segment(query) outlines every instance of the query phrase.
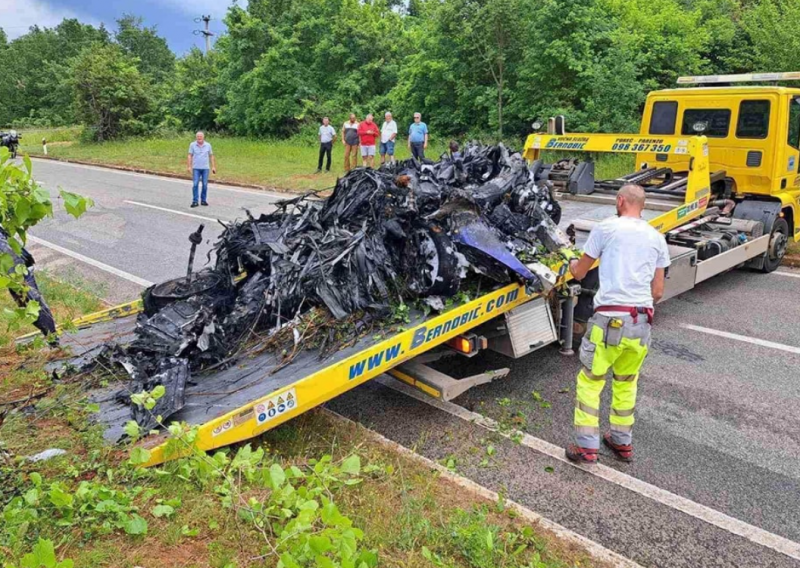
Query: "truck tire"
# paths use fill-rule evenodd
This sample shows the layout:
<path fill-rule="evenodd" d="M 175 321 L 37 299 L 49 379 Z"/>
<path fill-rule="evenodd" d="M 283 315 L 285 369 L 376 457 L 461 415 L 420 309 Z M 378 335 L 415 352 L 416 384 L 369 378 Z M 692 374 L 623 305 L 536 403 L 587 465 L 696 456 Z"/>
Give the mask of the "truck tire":
<path fill-rule="evenodd" d="M 767 251 L 764 255 L 761 271 L 765 273 L 769 273 L 775 271 L 780 265 L 785 255 L 789 236 L 789 229 L 787 221 L 783 218 L 779 217 L 774 222 L 772 226 L 771 235 Z"/>

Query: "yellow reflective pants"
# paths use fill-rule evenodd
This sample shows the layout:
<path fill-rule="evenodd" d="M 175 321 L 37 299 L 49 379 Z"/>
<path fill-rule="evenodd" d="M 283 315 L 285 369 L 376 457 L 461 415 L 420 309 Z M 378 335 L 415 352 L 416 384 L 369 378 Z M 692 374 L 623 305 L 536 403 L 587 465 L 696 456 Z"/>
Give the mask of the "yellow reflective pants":
<path fill-rule="evenodd" d="M 601 394 L 606 382 L 606 375 L 610 369 L 613 373 L 611 410 L 609 417 L 612 439 L 615 444 L 626 445 L 631 444 L 639 372 L 646 357 L 650 341 L 650 327 L 645 316 L 640 315 L 636 324 L 629 315 L 612 317 L 596 313 L 588 322 L 588 329 L 582 341 L 579 355 L 582 367 L 577 376 L 576 399 L 574 415 L 575 442 L 579 447 L 599 449 L 599 413 Z M 617 345 L 607 345 L 606 330 L 611 319 L 623 320 L 622 336 Z"/>

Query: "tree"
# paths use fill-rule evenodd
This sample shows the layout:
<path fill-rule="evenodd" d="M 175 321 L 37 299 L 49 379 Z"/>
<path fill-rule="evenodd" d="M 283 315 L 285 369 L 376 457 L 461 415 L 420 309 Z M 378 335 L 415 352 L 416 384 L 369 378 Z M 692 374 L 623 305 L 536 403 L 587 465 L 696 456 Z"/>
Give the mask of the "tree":
<path fill-rule="evenodd" d="M 514 70 L 510 69 L 523 50 L 524 24 L 521 15 L 525 12 L 521 0 L 483 0 L 467 2 L 465 9 L 472 12 L 467 24 L 464 28 L 464 33 L 472 38 L 466 45 L 473 45 L 478 54 L 481 66 L 488 70 L 496 89 L 497 96 L 496 117 L 498 136 L 503 137 L 503 115 L 505 90 L 510 76 L 514 77 Z"/>
<path fill-rule="evenodd" d="M 157 35 L 156 27 L 144 27 L 142 18 L 128 14 L 125 14 L 121 19 L 117 20 L 118 29 L 115 33 L 115 38 L 120 47 L 129 55 L 137 59 L 137 67 L 141 73 L 152 78 L 155 84 L 160 84 L 173 74 L 175 66 L 175 56 L 169 48 L 165 39 Z"/>
<path fill-rule="evenodd" d="M 72 111 L 72 93 L 69 87 L 69 61 L 83 49 L 93 43 L 107 43 L 108 35 L 105 29 L 81 23 L 74 19 L 64 19 L 59 25 L 51 29 L 32 27 L 28 33 L 10 42 L 2 53 L 2 80 L 0 84 L 0 126 L 20 120 L 42 122 L 46 125 L 71 123 L 75 120 Z"/>
<path fill-rule="evenodd" d="M 150 101 L 147 94 L 147 83 L 136 66 L 136 60 L 125 54 L 119 46 L 113 45 L 94 45 L 84 50 L 74 62 L 71 70 L 76 108 L 80 119 L 94 130 L 95 138 L 100 141 L 111 139 L 121 135 L 141 133 L 145 127 L 140 118 L 150 110 Z"/>
<path fill-rule="evenodd" d="M 6 48 L 8 44 L 8 40 L 6 32 L 4 31 L 2 27 L 0 27 L 0 50 L 4 49 Z"/>
<path fill-rule="evenodd" d="M 798 48 L 800 48 L 800 37 L 795 33 L 796 24 L 800 24 L 800 0 L 762 0 L 745 7 L 742 16 L 742 26 L 752 46 L 752 55 L 750 61 L 750 72 L 793 71 L 798 67 Z"/>
<path fill-rule="evenodd" d="M 193 130 L 209 130 L 215 128 L 217 111 L 225 102 L 225 94 L 219 79 L 219 65 L 220 57 L 216 51 L 212 51 L 207 55 L 195 47 L 183 58 L 177 62 L 173 90 L 169 101 L 166 105 L 172 115 L 178 119 L 184 127 Z"/>

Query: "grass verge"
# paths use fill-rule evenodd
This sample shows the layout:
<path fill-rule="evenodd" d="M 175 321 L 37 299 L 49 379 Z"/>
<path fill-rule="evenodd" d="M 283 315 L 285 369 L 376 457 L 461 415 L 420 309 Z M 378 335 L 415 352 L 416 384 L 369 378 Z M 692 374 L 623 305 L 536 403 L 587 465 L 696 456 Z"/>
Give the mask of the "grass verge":
<path fill-rule="evenodd" d="M 259 185 L 286 191 L 299 192 L 328 188 L 334 185 L 337 177 L 343 175 L 343 146 L 337 141 L 334 145 L 331 173 L 315 174 L 319 148 L 315 142 L 295 139 L 281 141 L 248 139 L 239 137 L 208 135 L 218 161 L 218 172 L 211 181 Z M 101 143 L 80 142 L 80 128 L 70 127 L 61 129 L 25 131 L 21 151 L 34 156 L 43 154 L 40 142 L 43 137 L 54 140 L 48 147 L 49 157 L 141 169 L 188 177 L 185 167 L 187 149 L 194 136 L 190 133 L 178 136 L 174 134 L 149 139 L 137 138 Z M 596 174 L 599 179 L 617 177 L 633 170 L 634 160 L 632 155 L 610 155 L 598 154 L 593 157 L 597 164 Z M 435 159 L 444 152 L 446 141 L 433 141 L 426 154 Z M 401 142 L 397 147 L 396 159 L 401 160 L 411 157 L 407 147 Z M 545 153 L 545 160 L 560 159 L 568 155 L 561 153 Z"/>

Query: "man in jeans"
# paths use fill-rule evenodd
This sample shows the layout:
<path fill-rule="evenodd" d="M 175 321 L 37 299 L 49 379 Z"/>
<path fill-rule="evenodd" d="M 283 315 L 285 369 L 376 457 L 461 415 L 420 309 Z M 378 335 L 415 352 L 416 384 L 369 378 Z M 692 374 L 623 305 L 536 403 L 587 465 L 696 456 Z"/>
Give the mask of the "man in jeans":
<path fill-rule="evenodd" d="M 389 157 L 389 161 L 393 163 L 394 161 L 394 155 L 395 141 L 397 134 L 397 126 L 395 121 L 393 120 L 391 112 L 385 112 L 385 120 L 381 128 L 381 143 L 380 148 L 381 162 L 382 166 L 386 161 L 387 154 Z"/>
<path fill-rule="evenodd" d="M 324 117 L 321 125 L 319 129 L 319 136 L 320 146 L 317 173 L 322 171 L 323 158 L 327 154 L 327 160 L 326 171 L 329 172 L 331 165 L 331 153 L 333 141 L 335 140 L 336 134 L 335 129 L 329 125 L 330 121 L 328 117 Z"/>
<path fill-rule="evenodd" d="M 356 118 L 356 115 L 351 113 L 348 121 L 343 124 L 342 131 L 342 141 L 344 148 L 344 169 L 347 173 L 352 167 L 357 167 L 357 163 L 359 148 L 359 140 L 358 131 L 359 123 Z"/>
<path fill-rule="evenodd" d="M 208 206 L 207 197 L 209 170 L 209 166 L 212 173 L 216 174 L 216 165 L 215 158 L 213 154 L 211 144 L 204 141 L 204 132 L 200 131 L 196 133 L 196 141 L 191 143 L 189 148 L 187 162 L 187 169 L 193 176 L 193 199 L 191 205 L 193 208 L 198 206 L 198 185 L 202 180 L 202 192 L 200 196 L 200 203 L 204 206 Z"/>
<path fill-rule="evenodd" d="M 381 133 L 377 126 L 373 121 L 373 114 L 367 114 L 365 121 L 361 122 L 358 128 L 358 133 L 361 147 L 362 163 L 363 167 L 373 167 L 374 162 L 376 139 Z"/>
<path fill-rule="evenodd" d="M 408 147 L 411 151 L 413 158 L 419 160 L 424 159 L 424 151 L 427 147 L 428 143 L 428 129 L 426 124 L 421 121 L 421 113 L 414 113 L 414 122 L 410 125 L 409 130 Z"/>

